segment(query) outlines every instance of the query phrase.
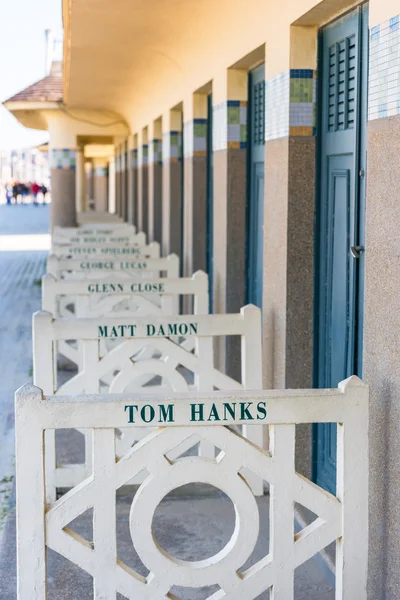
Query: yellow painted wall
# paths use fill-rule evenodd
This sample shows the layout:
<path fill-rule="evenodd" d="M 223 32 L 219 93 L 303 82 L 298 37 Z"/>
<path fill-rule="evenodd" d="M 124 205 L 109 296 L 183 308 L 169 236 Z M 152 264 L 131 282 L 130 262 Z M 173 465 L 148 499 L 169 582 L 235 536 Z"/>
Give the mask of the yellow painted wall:
<path fill-rule="evenodd" d="M 60 110 L 43 111 L 50 136 L 50 146 L 56 148 L 75 148 L 77 144 L 77 136 L 85 136 L 95 142 L 97 136 L 108 136 L 119 139 L 126 136 L 129 130 L 127 124 L 121 121 L 121 117 L 112 116 L 93 111 L 85 110 L 71 110 L 69 114 Z"/>
<path fill-rule="evenodd" d="M 67 57 L 69 66 L 68 105 L 112 110 L 122 115 L 129 124 L 132 132 L 137 132 L 187 98 L 212 80 L 216 102 L 227 97 L 226 70 L 238 64 L 246 69 L 250 66 L 242 59 L 265 44 L 266 79 L 268 79 L 289 68 L 316 68 L 316 29 L 355 4 L 354 0 L 247 0 L 151 0 L 147 2 L 116 0 L 112 4 L 106 0 L 98 0 L 95 11 L 86 11 L 85 2 L 73 2 L 70 23 L 71 46 Z M 399 11 L 394 0 L 379 0 L 372 0 L 373 12 L 379 20 L 384 13 L 391 16 Z"/>

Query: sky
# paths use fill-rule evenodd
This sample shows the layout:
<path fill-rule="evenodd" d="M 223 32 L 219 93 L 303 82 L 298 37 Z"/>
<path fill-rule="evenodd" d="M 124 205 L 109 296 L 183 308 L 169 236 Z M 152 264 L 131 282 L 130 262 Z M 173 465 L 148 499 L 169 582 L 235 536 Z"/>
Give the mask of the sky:
<path fill-rule="evenodd" d="M 62 29 L 61 14 L 61 0 L 0 0 L 0 103 L 6 99 L 45 76 L 45 29 L 52 29 L 59 36 Z M 0 105 L 0 149 L 20 148 L 34 146 L 48 139 L 47 132 L 28 129 L 24 128 L 4 107 Z"/>

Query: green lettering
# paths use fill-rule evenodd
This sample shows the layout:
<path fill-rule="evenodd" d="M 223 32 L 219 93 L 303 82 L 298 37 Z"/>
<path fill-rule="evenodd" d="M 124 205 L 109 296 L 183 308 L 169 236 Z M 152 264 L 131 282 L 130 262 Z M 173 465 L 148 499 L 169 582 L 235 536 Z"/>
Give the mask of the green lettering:
<path fill-rule="evenodd" d="M 98 337 L 108 337 L 108 326 L 98 326 Z"/>
<path fill-rule="evenodd" d="M 129 413 L 129 417 L 128 421 L 129 423 L 133 423 L 135 422 L 134 417 L 134 411 L 139 409 L 137 405 L 127 405 L 124 407 L 124 411 L 126 412 L 128 408 Z"/>
<path fill-rule="evenodd" d="M 151 405 L 144 405 L 141 410 L 141 416 L 142 420 L 146 423 L 149 423 L 153 421 L 155 416 L 155 410 L 153 406 Z M 148 413 L 148 415 L 146 415 L 146 410 Z"/>
<path fill-rule="evenodd" d="M 197 330 L 198 324 L 196 323 L 192 323 L 194 324 L 190 324 L 190 334 L 197 334 Z"/>
<path fill-rule="evenodd" d="M 118 337 L 117 329 L 114 325 L 111 329 L 111 332 L 110 337 Z"/>
<path fill-rule="evenodd" d="M 128 325 L 130 332 L 130 336 L 133 337 L 134 337 L 135 333 L 136 325 Z"/>
<path fill-rule="evenodd" d="M 208 419 L 208 421 L 219 421 L 221 420 L 218 414 L 217 408 L 215 404 L 213 402 Z"/>
<path fill-rule="evenodd" d="M 173 335 L 177 336 L 177 325 L 175 324 L 168 324 L 168 335 Z"/>
<path fill-rule="evenodd" d="M 166 406 L 164 405 L 159 405 L 159 422 L 174 422 L 174 405 L 170 404 Z"/>
<path fill-rule="evenodd" d="M 257 407 L 257 420 L 262 420 L 266 419 L 267 416 L 266 403 L 265 401 L 261 401 L 263 402 L 258 402 Z"/>
<path fill-rule="evenodd" d="M 241 417 L 240 415 L 241 420 L 254 420 L 254 418 L 249 411 L 249 409 L 252 405 L 254 403 L 250 402 L 241 402 L 240 405 L 241 413 Z"/>
<path fill-rule="evenodd" d="M 223 405 L 224 409 L 224 420 L 228 420 L 227 413 L 229 413 L 229 415 L 234 421 L 236 418 L 236 402 L 234 403 L 232 403 L 232 405 L 228 403 L 224 403 Z"/>
<path fill-rule="evenodd" d="M 119 325 L 118 327 L 120 331 L 120 334 L 123 338 L 125 334 L 125 331 L 126 325 Z"/>
<path fill-rule="evenodd" d="M 198 421 L 203 422 L 204 420 L 204 405 L 203 403 L 201 404 L 192 404 L 190 405 L 191 409 L 191 421 Z"/>
<path fill-rule="evenodd" d="M 161 336 L 165 336 L 165 332 L 163 327 L 161 324 L 159 327 L 158 335 Z"/>
<path fill-rule="evenodd" d="M 156 330 L 154 325 L 150 324 L 147 324 L 147 336 L 152 336 L 154 335 Z"/>

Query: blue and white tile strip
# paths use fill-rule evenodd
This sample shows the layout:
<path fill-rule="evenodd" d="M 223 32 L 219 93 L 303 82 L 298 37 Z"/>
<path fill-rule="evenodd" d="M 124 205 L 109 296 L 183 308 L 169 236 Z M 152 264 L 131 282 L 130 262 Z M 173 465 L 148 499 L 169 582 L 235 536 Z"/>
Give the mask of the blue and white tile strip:
<path fill-rule="evenodd" d="M 74 169 L 76 168 L 76 149 L 52 149 L 51 154 L 51 168 L 63 170 Z"/>
<path fill-rule="evenodd" d="M 371 28 L 370 35 L 369 80 L 368 113 L 368 119 L 372 120 L 396 115 L 400 114 L 400 20 L 399 16 L 394 16 L 387 21 Z"/>

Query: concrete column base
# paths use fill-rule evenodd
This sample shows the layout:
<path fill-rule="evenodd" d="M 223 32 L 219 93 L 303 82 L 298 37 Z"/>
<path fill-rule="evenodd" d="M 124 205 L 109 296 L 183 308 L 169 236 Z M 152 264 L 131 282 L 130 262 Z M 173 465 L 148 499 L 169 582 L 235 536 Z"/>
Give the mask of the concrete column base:
<path fill-rule="evenodd" d="M 72 227 L 76 226 L 76 206 L 75 202 L 76 194 L 76 175 L 75 168 L 63 169 L 51 168 L 51 188 L 52 192 L 51 215 L 51 229 L 57 226 L 64 227 Z"/>

